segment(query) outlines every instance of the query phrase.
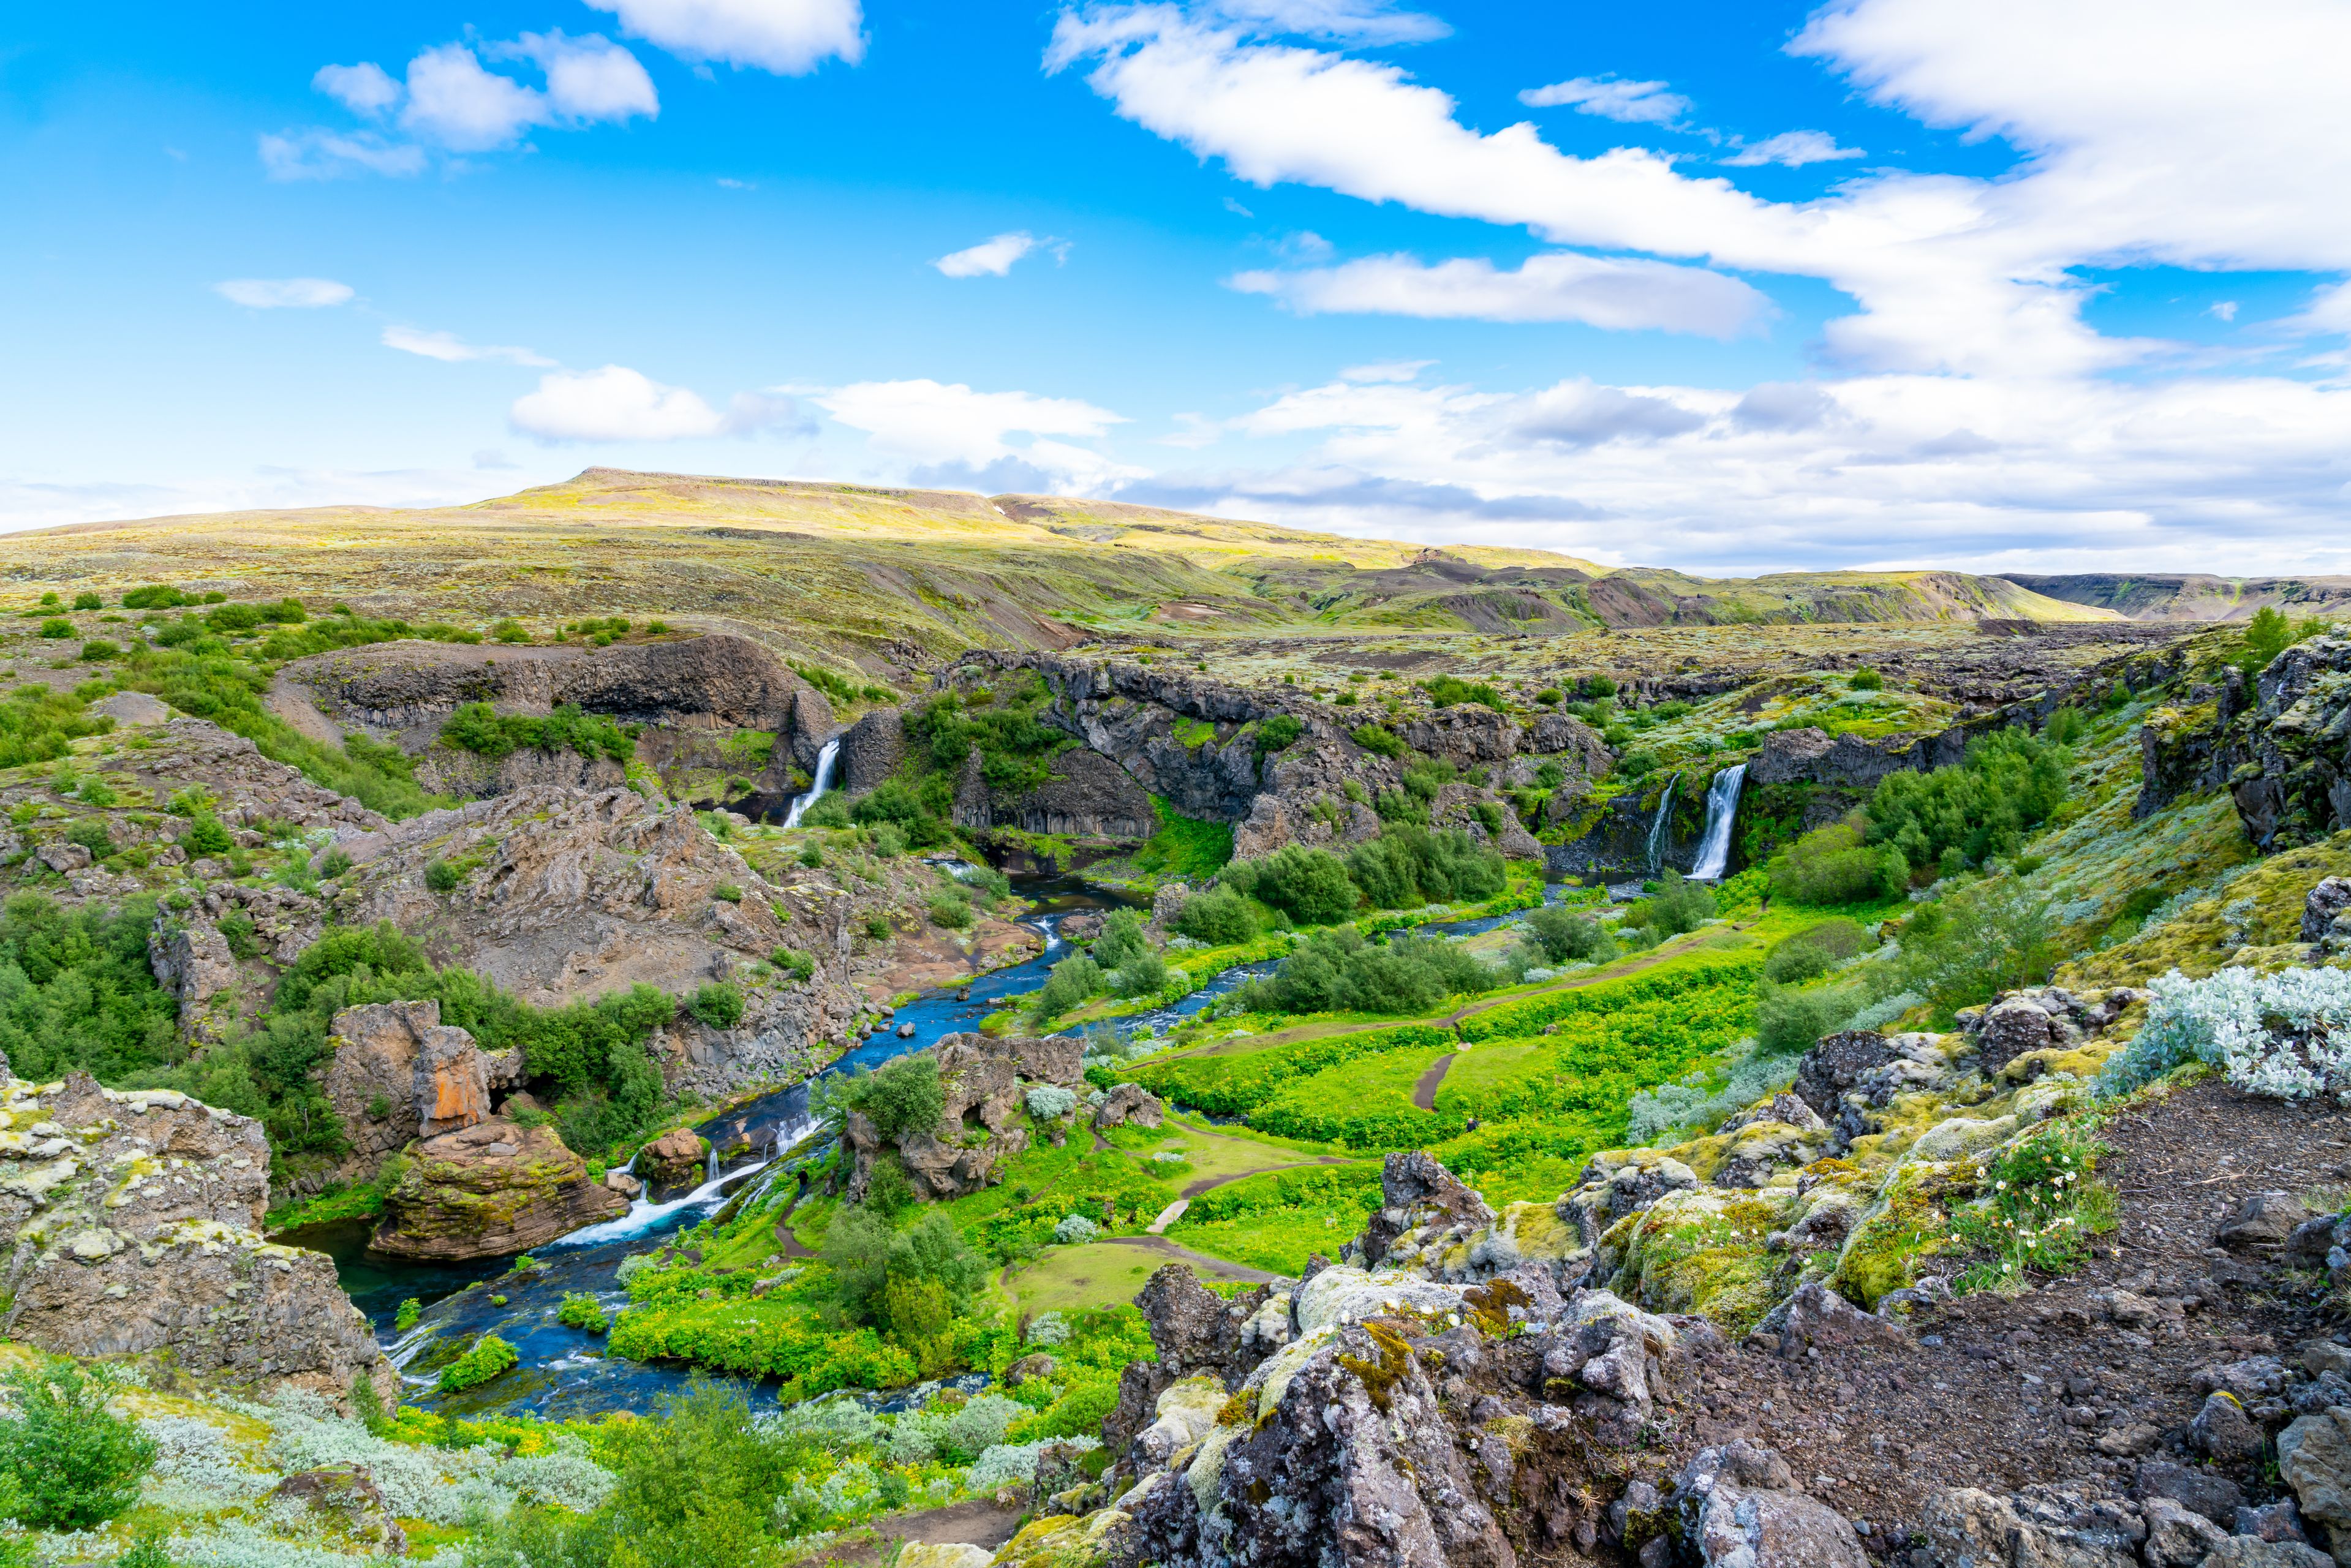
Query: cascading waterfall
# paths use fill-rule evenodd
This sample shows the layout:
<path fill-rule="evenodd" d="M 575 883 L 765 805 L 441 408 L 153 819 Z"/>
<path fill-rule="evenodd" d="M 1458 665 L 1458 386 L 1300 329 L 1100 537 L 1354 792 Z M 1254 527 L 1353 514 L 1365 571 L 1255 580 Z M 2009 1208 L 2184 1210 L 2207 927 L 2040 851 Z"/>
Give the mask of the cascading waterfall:
<path fill-rule="evenodd" d="M 705 1174 L 705 1182 L 715 1182 L 719 1175 L 719 1158 L 717 1150 L 715 1145 L 706 1151 Z"/>
<path fill-rule="evenodd" d="M 1663 793 L 1646 842 L 1646 850 L 1647 871 L 1654 875 L 1660 868 L 1668 820 L 1676 788 L 1680 776 L 1677 774 L 1669 778 Z"/>
<path fill-rule="evenodd" d="M 1690 877 L 1694 880 L 1719 881 L 1727 868 L 1733 823 L 1746 768 L 1745 763 L 1737 763 L 1716 773 L 1708 789 L 1707 821 Z"/>
<path fill-rule="evenodd" d="M 799 827 L 805 810 L 827 793 L 840 747 L 840 737 L 826 739 L 822 745 L 813 776 L 811 789 L 792 801 L 783 826 L 788 829 Z"/>

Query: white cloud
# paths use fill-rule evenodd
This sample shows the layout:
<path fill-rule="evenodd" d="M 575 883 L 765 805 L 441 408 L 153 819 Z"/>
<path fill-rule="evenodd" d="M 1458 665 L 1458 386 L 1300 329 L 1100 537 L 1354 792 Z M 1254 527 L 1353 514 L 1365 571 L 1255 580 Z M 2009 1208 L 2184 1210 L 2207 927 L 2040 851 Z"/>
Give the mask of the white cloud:
<path fill-rule="evenodd" d="M 1534 108 L 1573 106 L 1579 112 L 1629 123 L 1674 124 L 1692 107 L 1689 99 L 1671 92 L 1665 81 L 1631 81 L 1604 77 L 1573 78 L 1543 87 L 1523 90 L 1518 96 L 1522 104 Z"/>
<path fill-rule="evenodd" d="M 1421 42 L 1447 37 L 1453 30 L 1440 17 L 1401 8 L 1386 0 L 1217 0 L 1216 11 L 1232 21 L 1265 30 L 1364 46 Z"/>
<path fill-rule="evenodd" d="M 547 80 L 545 98 L 553 118 L 587 122 L 622 122 L 636 116 L 657 117 L 660 106 L 654 86 L 643 67 L 630 51 L 595 34 L 574 39 L 555 29 L 547 34 L 523 33 L 514 45 L 499 47 L 495 52 L 501 57 L 527 57 L 539 66 Z"/>
<path fill-rule="evenodd" d="M 1867 155 L 1863 149 L 1839 146 L 1831 134 L 1815 131 L 1801 130 L 1777 134 L 1763 141 L 1745 146 L 1721 162 L 1729 166 L 1750 167 L 1775 163 L 1792 168 L 1817 162 L 1855 159 Z"/>
<path fill-rule="evenodd" d="M 234 303 L 254 308 L 312 308 L 338 306 L 351 300 L 355 292 L 351 287 L 335 280 L 312 277 L 295 277 L 277 279 L 248 278 L 225 280 L 213 286 L 215 292 Z"/>
<path fill-rule="evenodd" d="M 392 78 L 371 61 L 350 66 L 327 65 L 315 73 L 312 83 L 315 89 L 337 99 L 356 114 L 371 117 L 381 114 L 398 101 L 402 89 Z"/>
<path fill-rule="evenodd" d="M 866 434 L 876 451 L 924 464 L 957 465 L 978 468 L 1020 454 L 1008 440 L 1008 435 L 1099 437 L 1125 420 L 1119 414 L 1079 400 L 1040 396 L 1024 392 L 977 392 L 967 384 L 919 380 L 859 382 L 834 389 L 813 399 L 837 423 Z M 1089 455 L 1097 466 L 1104 460 Z"/>
<path fill-rule="evenodd" d="M 778 407 L 758 398 L 738 398 L 731 413 L 720 413 L 693 391 L 657 383 L 633 369 L 610 364 L 592 371 L 557 371 L 542 378 L 537 390 L 515 400 L 508 417 L 516 431 L 545 442 L 656 442 L 737 434 L 778 417 Z"/>
<path fill-rule="evenodd" d="M 978 244 L 935 259 L 931 265 L 943 275 L 955 279 L 984 276 L 1005 277 L 1017 262 L 1038 248 L 1050 248 L 1059 259 L 1066 257 L 1068 243 L 1050 237 L 1040 239 L 1022 230 L 998 235 Z"/>
<path fill-rule="evenodd" d="M 392 142 L 370 131 L 348 135 L 314 128 L 258 137 L 257 150 L 267 177 L 282 181 L 329 179 L 363 172 L 404 178 L 422 172 L 427 162 L 423 151 L 412 143 Z"/>
<path fill-rule="evenodd" d="M 1429 360 L 1384 361 L 1347 367 L 1337 372 L 1341 381 L 1353 382 L 1400 382 L 1414 381 L 1421 371 L 1436 361 Z"/>
<path fill-rule="evenodd" d="M 1367 313 L 1514 322 L 1575 322 L 1612 329 L 1653 329 L 1728 339 L 1754 325 L 1772 310 L 1768 298 L 1741 280 L 1705 269 L 1637 258 L 1603 258 L 1572 252 L 1531 256 L 1514 271 L 1499 270 L 1484 259 L 1458 258 L 1429 266 L 1405 256 L 1373 256 L 1322 269 L 1244 272 L 1229 281 L 1239 291 L 1270 295 L 1298 314 Z"/>
<path fill-rule="evenodd" d="M 507 76 L 486 70 L 470 47 L 450 44 L 423 50 L 410 62 L 406 73 L 407 99 L 400 118 L 402 126 L 413 133 L 456 152 L 487 151 L 513 144 L 526 130 L 547 120 L 546 95 Z"/>
<path fill-rule="evenodd" d="M 594 8 L 616 13 L 625 32 L 686 59 L 751 67 L 783 75 L 803 75 L 832 57 L 853 66 L 862 59 L 865 46 L 859 0 L 588 0 Z"/>
<path fill-rule="evenodd" d="M 555 362 L 524 347 L 468 344 L 447 331 L 426 331 L 399 325 L 385 327 L 380 340 L 385 347 L 446 362 L 495 361 L 534 367 L 551 367 Z"/>

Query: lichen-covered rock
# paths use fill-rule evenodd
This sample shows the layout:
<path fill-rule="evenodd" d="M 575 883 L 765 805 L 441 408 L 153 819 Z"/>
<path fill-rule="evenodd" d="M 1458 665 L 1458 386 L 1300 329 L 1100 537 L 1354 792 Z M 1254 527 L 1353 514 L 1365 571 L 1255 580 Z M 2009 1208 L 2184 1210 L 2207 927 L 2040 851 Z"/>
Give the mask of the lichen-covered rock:
<path fill-rule="evenodd" d="M 386 1202 L 386 1215 L 371 1239 L 372 1249 L 393 1257 L 455 1261 L 528 1251 L 580 1228 L 625 1213 L 628 1200 L 589 1179 L 584 1164 L 548 1125 L 527 1126 L 496 1116 L 470 1127 L 423 1140 L 415 1145 L 410 1164 Z"/>
<path fill-rule="evenodd" d="M 164 1090 L 116 1092 L 77 1071 L 57 1085 L 0 1081 L 0 1244 L 10 1257 L 0 1290 L 11 1297 L 0 1333 L 59 1354 L 89 1357 L 165 1354 L 185 1373 L 234 1384 L 295 1383 L 340 1400 L 363 1374 L 389 1398 L 398 1385 L 366 1322 L 341 1291 L 332 1262 L 321 1254 L 266 1243 L 258 1234 L 269 1191 L 269 1149 L 260 1124 Z"/>
<path fill-rule="evenodd" d="M 706 1141 L 688 1128 L 674 1128 L 643 1145 L 636 1159 L 646 1180 L 667 1186 L 699 1181 L 705 1170 Z"/>
<path fill-rule="evenodd" d="M 2277 1437 L 2276 1448 L 2281 1477 L 2293 1490 L 2303 1517 L 2337 1531 L 2351 1530 L 2351 1407 L 2336 1406 L 2317 1414 L 2299 1416 Z"/>
<path fill-rule="evenodd" d="M 292 1474 L 281 1480 L 269 1495 L 272 1501 L 295 1501 L 328 1517 L 342 1535 L 380 1555 L 399 1556 L 407 1554 L 408 1540 L 367 1466 L 345 1461 Z"/>
<path fill-rule="evenodd" d="M 240 977 L 236 958 L 216 925 L 205 921 L 186 921 L 160 907 L 149 939 L 150 967 L 160 986 L 178 998 L 180 1033 L 187 1040 L 214 1040 L 224 1037 L 234 1011 L 215 1004 L 235 1001 Z"/>
<path fill-rule="evenodd" d="M 1485 1201 L 1427 1154 L 1416 1150 L 1387 1154 L 1382 1168 L 1383 1205 L 1348 1250 L 1350 1258 L 1372 1267 L 1389 1260 L 1391 1253 L 1407 1243 L 1415 1255 L 1440 1255 L 1494 1225 L 1496 1216 Z"/>
<path fill-rule="evenodd" d="M 1701 1450 L 1681 1469 L 1667 1504 L 1678 1517 L 1683 1541 L 1708 1568 L 1867 1568 L 1869 1560 L 1851 1523 L 1834 1510 L 1799 1490 L 1787 1463 L 1772 1450 L 1741 1440 Z"/>
<path fill-rule="evenodd" d="M 1120 1083 L 1113 1087 L 1093 1111 L 1093 1122 L 1097 1128 L 1105 1129 L 1129 1124 L 1150 1128 L 1161 1126 L 1165 1112 L 1159 1099 L 1137 1083 Z"/>
<path fill-rule="evenodd" d="M 1024 1084 L 1070 1085 L 1082 1082 L 1082 1043 L 1075 1039 L 994 1038 L 972 1031 L 944 1036 L 933 1049 L 944 1093 L 943 1113 L 935 1127 L 905 1129 L 895 1139 L 895 1151 L 918 1197 L 946 1199 L 965 1196 L 996 1181 L 1003 1163 L 1029 1147 L 1029 1129 L 1014 1124 L 1024 1099 Z M 870 1119 L 852 1112 L 844 1125 L 843 1143 L 852 1157 L 846 1190 L 852 1201 L 861 1201 L 884 1144 Z"/>

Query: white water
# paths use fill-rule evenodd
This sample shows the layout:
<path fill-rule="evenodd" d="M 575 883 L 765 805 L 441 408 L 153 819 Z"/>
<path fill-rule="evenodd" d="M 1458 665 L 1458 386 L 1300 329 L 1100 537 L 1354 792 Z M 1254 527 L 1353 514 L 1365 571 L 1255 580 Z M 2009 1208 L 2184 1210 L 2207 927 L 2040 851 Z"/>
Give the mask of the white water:
<path fill-rule="evenodd" d="M 1747 764 L 1739 763 L 1717 772 L 1708 789 L 1707 822 L 1690 875 L 1693 880 L 1719 880 L 1726 870 L 1734 820 Z"/>
<path fill-rule="evenodd" d="M 840 747 L 840 739 L 836 737 L 823 742 L 813 777 L 812 787 L 809 791 L 794 800 L 783 826 L 788 829 L 798 827 L 806 810 L 827 794 Z"/>
<path fill-rule="evenodd" d="M 642 1194 L 632 1201 L 628 1213 L 610 1220 L 576 1229 L 538 1249 L 542 1252 L 594 1245 L 604 1242 L 632 1239 L 648 1232 L 670 1216 L 695 1207 L 716 1209 L 724 1200 L 726 1186 L 766 1169 L 770 1162 L 762 1163 L 718 1175 L 685 1195 L 658 1204 L 647 1200 Z"/>
<path fill-rule="evenodd" d="M 1669 813 L 1680 775 L 1677 774 L 1670 778 L 1661 796 L 1656 817 L 1647 838 L 1646 851 L 1647 870 L 1653 874 L 1659 869 Z"/>

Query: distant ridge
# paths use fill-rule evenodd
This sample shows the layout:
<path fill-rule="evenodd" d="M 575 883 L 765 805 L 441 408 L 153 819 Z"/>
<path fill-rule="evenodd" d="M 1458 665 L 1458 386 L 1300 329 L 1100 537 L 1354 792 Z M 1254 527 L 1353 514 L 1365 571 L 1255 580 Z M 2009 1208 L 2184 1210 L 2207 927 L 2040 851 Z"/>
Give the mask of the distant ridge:
<path fill-rule="evenodd" d="M 2263 606 L 2295 613 L 2335 612 L 2351 607 L 2351 575 L 2231 579 L 2206 574 L 2123 574 L 2103 573 L 2039 575 L 2000 573 L 2009 581 L 2050 599 L 2111 611 L 2137 621 L 2197 622 L 2248 619 Z"/>

